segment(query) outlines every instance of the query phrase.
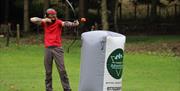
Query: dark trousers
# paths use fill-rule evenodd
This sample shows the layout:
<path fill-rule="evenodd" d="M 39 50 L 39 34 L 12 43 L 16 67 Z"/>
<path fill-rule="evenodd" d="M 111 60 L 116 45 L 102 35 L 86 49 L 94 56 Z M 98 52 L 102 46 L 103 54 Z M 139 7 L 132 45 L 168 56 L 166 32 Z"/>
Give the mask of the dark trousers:
<path fill-rule="evenodd" d="M 64 53 L 62 48 L 60 47 L 47 47 L 49 48 L 45 48 L 45 52 L 44 63 L 46 73 L 46 77 L 45 81 L 46 91 L 53 91 L 52 84 L 52 71 L 53 59 L 55 59 L 56 66 L 58 70 L 60 77 L 62 86 L 64 90 L 65 91 L 71 91 L 69 82 L 67 74 L 65 69 L 64 62 L 64 55 L 63 55 Z"/>

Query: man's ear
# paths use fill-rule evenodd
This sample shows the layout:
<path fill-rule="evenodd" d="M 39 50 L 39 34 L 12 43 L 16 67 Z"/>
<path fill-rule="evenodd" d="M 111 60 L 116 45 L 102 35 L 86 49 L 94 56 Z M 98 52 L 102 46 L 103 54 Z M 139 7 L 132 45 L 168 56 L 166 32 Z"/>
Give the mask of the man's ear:
<path fill-rule="evenodd" d="M 46 12 L 44 15 L 44 18 L 47 18 L 48 14 Z"/>

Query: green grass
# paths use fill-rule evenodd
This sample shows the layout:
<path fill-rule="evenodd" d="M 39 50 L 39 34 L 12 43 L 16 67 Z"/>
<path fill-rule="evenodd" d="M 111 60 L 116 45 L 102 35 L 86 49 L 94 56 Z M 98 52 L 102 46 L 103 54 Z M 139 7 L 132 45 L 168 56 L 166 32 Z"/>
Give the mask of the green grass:
<path fill-rule="evenodd" d="M 125 56 L 124 65 L 125 63 L 124 67 L 123 84 L 123 90 L 126 91 L 179 91 L 180 89 L 180 58 L 178 57 L 173 57 L 157 56 L 145 55 L 141 54 L 137 54 L 131 55 L 133 54 L 128 54 Z"/>
<path fill-rule="evenodd" d="M 180 57 L 163 56 L 159 56 L 142 54 L 135 54 L 127 53 L 129 54 L 125 54 L 124 64 L 123 77 L 123 91 L 180 91 Z M 11 44 L 9 48 L 0 46 L 0 91 L 45 91 L 44 79 L 44 71 L 43 56 L 44 50 L 43 45 L 22 45 L 18 47 L 13 44 Z M 69 78 L 70 78 L 70 83 L 73 90 L 74 91 L 78 91 L 78 87 L 80 76 L 79 77 L 80 71 L 80 48 L 76 46 L 76 48 L 74 48 L 68 53 L 65 52 L 65 63 Z M 55 65 L 54 64 L 53 73 L 53 85 L 54 91 L 63 91 L 61 87 L 61 85 L 58 73 Z M 147 44 L 152 41 L 160 40 L 164 41 L 164 38 L 158 37 L 154 38 L 146 37 L 144 37 L 148 39 L 139 39 L 139 43 L 141 41 L 148 43 Z M 139 38 L 137 37 L 128 37 L 128 42 L 126 43 L 131 43 L 137 41 L 133 38 Z M 167 37 L 168 41 L 172 41 L 177 40 L 177 37 L 173 38 L 171 37 Z"/>
<path fill-rule="evenodd" d="M 44 71 L 43 56 L 44 50 L 43 45 L 37 46 L 38 45 L 29 46 L 23 45 L 25 46 L 17 47 L 15 46 L 11 48 L 12 47 L 0 49 L 0 91 L 43 91 L 44 89 Z M 75 89 L 79 88 L 78 87 L 79 75 L 79 66 L 80 62 L 79 60 L 80 55 L 79 53 L 81 52 L 75 53 L 77 51 L 73 51 L 74 54 L 65 54 L 65 60 L 66 68 L 69 74 L 70 79 L 72 88 Z M 53 65 L 53 85 L 55 90 L 61 89 L 60 81 L 58 73 L 55 65 Z"/>

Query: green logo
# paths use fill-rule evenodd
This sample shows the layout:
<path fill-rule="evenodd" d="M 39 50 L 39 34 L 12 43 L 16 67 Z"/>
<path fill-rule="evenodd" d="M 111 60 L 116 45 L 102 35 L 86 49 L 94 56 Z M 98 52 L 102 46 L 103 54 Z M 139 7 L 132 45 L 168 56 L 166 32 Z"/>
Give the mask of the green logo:
<path fill-rule="evenodd" d="M 109 56 L 107 62 L 107 67 L 108 71 L 112 77 L 116 79 L 120 79 L 122 75 L 123 63 L 123 59 L 124 55 L 123 54 L 123 50 L 119 48 L 119 49 L 114 50 Z"/>

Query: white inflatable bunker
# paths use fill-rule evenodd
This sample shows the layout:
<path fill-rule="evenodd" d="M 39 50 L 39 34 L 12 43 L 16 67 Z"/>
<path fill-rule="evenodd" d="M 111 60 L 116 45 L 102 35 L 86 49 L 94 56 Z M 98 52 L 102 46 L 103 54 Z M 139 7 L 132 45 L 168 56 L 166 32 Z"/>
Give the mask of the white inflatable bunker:
<path fill-rule="evenodd" d="M 122 73 L 123 67 L 124 49 L 125 41 L 126 37 L 125 36 L 121 34 L 108 31 L 104 31 L 100 30 L 102 31 L 96 31 L 86 32 L 81 35 L 82 40 L 81 57 L 81 65 L 79 89 L 79 91 L 122 91 Z"/>

